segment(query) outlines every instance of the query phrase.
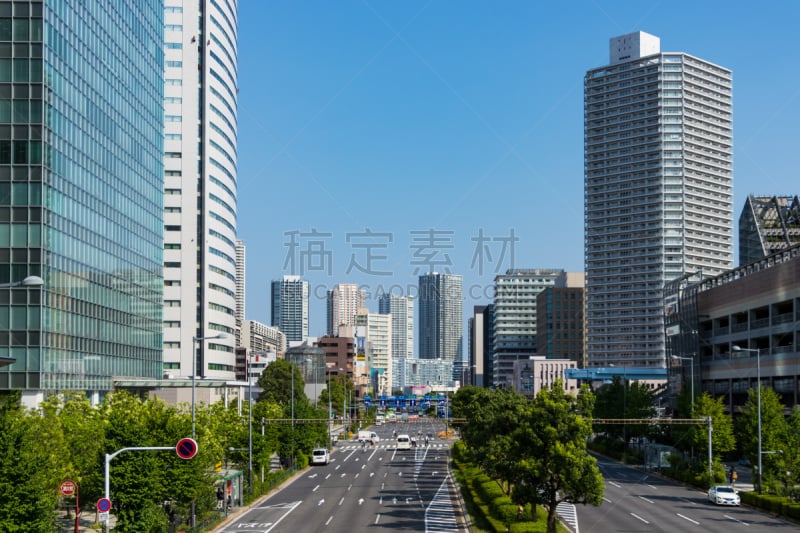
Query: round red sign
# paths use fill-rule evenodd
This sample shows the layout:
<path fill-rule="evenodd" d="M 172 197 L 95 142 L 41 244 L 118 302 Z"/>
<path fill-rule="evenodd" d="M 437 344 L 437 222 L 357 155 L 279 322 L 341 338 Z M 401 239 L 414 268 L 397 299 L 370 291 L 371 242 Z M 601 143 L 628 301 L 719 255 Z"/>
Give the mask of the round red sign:
<path fill-rule="evenodd" d="M 66 480 L 61 483 L 60 488 L 60 492 L 62 496 L 71 496 L 75 494 L 76 486 L 74 482 L 70 480 Z"/>

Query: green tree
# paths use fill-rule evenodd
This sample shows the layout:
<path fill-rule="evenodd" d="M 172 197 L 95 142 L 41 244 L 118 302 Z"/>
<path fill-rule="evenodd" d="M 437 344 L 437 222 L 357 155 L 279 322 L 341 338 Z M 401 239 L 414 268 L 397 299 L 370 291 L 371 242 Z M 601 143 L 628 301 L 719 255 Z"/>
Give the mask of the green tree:
<path fill-rule="evenodd" d="M 69 471 L 68 464 L 69 451 L 60 425 L 53 417 L 43 416 L 34 411 L 27 411 L 20 405 L 18 394 L 11 394 L 0 397 L 0 531 L 12 533 L 49 532 L 57 529 L 55 510 L 58 496 L 57 492 L 59 484 Z"/>
<path fill-rule="evenodd" d="M 697 398 L 694 405 L 693 418 L 712 418 L 712 449 L 714 465 L 713 471 L 718 472 L 721 467 L 721 457 L 735 449 L 736 444 L 731 417 L 724 412 L 723 398 L 714 399 L 709 393 L 705 392 Z M 691 426 L 691 440 L 694 450 L 708 449 L 708 426 L 704 424 Z M 707 454 L 699 454 L 703 459 L 702 463 L 704 472 L 708 472 L 708 465 Z M 714 482 L 719 480 L 711 480 L 710 485 Z"/>
<path fill-rule="evenodd" d="M 547 532 L 553 533 L 557 531 L 557 504 L 565 501 L 600 506 L 603 494 L 603 480 L 594 458 L 586 453 L 586 443 L 592 432 L 593 394 L 584 386 L 577 397 L 565 393 L 561 382 L 557 381 L 551 388 L 542 390 L 537 394 L 529 408 L 523 411 L 520 424 L 512 435 L 516 459 L 515 500 L 519 502 L 542 503 L 547 509 Z"/>
<path fill-rule="evenodd" d="M 771 388 L 761 386 L 761 433 L 762 439 L 761 448 L 762 452 L 777 452 L 775 453 L 762 453 L 762 461 L 763 470 L 761 474 L 762 488 L 766 490 L 774 489 L 775 482 L 783 475 L 779 471 L 781 464 L 778 451 L 783 450 L 786 444 L 783 439 L 787 432 L 787 422 L 783 414 L 783 406 L 777 393 Z M 758 394 L 756 389 L 750 389 L 737 426 L 737 439 L 742 445 L 743 452 L 754 467 L 758 465 Z"/>
<path fill-rule="evenodd" d="M 267 366 L 259 377 L 257 384 L 262 390 L 257 401 L 273 401 L 282 405 L 291 405 L 292 391 L 294 388 L 294 397 L 295 403 L 306 396 L 304 390 L 304 382 L 302 372 L 298 366 L 283 359 L 278 359 Z"/>

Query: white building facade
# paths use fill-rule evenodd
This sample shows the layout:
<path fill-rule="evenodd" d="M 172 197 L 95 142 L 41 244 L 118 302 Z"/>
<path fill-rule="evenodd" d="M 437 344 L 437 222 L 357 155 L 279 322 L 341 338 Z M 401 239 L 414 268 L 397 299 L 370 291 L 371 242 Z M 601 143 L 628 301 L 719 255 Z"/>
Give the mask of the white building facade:
<path fill-rule="evenodd" d="M 164 370 L 179 376 L 190 376 L 193 369 L 192 354 L 197 353 L 196 370 L 199 377 L 233 379 L 235 374 L 235 352 L 237 270 L 236 249 L 237 199 L 237 100 L 238 85 L 237 32 L 237 2 L 230 0 L 165 1 L 165 94 L 164 101 L 165 131 L 164 148 L 165 186 L 164 281 Z M 199 341 L 195 350 L 192 339 L 213 336 L 223 332 L 228 338 Z"/>
<path fill-rule="evenodd" d="M 289 342 L 303 342 L 309 337 L 309 282 L 295 275 L 286 275 L 280 280 L 273 280 L 271 284 L 272 311 L 271 324 L 284 332 Z"/>
<path fill-rule="evenodd" d="M 379 313 L 391 315 L 392 331 L 392 381 L 391 386 L 393 390 L 402 390 L 405 386 L 404 380 L 405 360 L 414 358 L 414 344 L 415 340 L 414 331 L 415 325 L 414 300 L 413 296 L 408 297 L 386 294 L 379 297 Z"/>
<path fill-rule="evenodd" d="M 392 323 L 390 315 L 369 313 L 367 309 L 361 308 L 355 317 L 356 330 L 365 333 L 365 341 L 367 368 L 374 392 L 378 395 L 391 395 L 392 375 Z"/>
<path fill-rule="evenodd" d="M 732 158 L 732 71 L 684 53 L 661 53 L 659 39 L 642 31 L 610 39 L 610 65 L 587 71 L 584 84 L 585 166 L 585 237 L 587 353 L 589 367 L 622 364 L 645 367 L 665 367 L 664 309 L 663 284 L 688 272 L 702 271 L 708 277 L 732 268 L 733 179 Z"/>
<path fill-rule="evenodd" d="M 463 284 L 462 275 L 431 273 L 419 276 L 419 347 L 418 358 L 423 359 L 440 359 L 454 363 L 462 360 L 463 352 Z"/>
<path fill-rule="evenodd" d="M 328 335 L 334 335 L 338 330 L 339 326 L 355 326 L 355 317 L 359 310 L 366 307 L 366 298 L 365 291 L 359 288 L 358 284 L 337 284 L 334 288 L 328 291 L 327 296 L 327 325 Z"/>

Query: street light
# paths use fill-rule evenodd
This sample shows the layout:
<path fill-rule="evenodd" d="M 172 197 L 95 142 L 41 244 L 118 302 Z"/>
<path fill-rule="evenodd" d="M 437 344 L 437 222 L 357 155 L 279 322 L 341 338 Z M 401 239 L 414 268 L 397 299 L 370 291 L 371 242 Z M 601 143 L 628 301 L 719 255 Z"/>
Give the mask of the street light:
<path fill-rule="evenodd" d="M 760 348 L 755 349 L 743 348 L 737 345 L 732 345 L 732 351 L 739 352 L 750 352 L 756 354 L 757 364 L 757 444 L 757 470 L 758 489 L 759 495 L 762 491 L 762 426 L 761 403 L 761 383 L 760 360 Z"/>
<path fill-rule="evenodd" d="M 226 333 L 222 332 L 212 336 L 192 337 L 193 345 L 192 374 L 191 416 L 191 426 L 192 437 L 194 440 L 196 431 L 195 430 L 196 425 L 195 422 L 195 400 L 196 378 L 196 368 L 198 353 L 197 346 L 198 348 L 198 342 L 211 339 L 225 339 L 229 336 Z"/>
<path fill-rule="evenodd" d="M 694 358 L 690 357 L 684 357 L 673 355 L 670 357 L 674 360 L 683 360 L 690 361 L 690 369 L 691 391 L 691 405 L 693 411 L 694 405 L 694 401 L 695 397 L 694 390 L 694 381 L 693 372 L 694 362 Z"/>
<path fill-rule="evenodd" d="M 42 278 L 38 276 L 28 276 L 22 280 L 14 282 L 0 283 L 0 288 L 6 288 L 23 286 L 30 287 L 42 286 L 44 282 Z"/>

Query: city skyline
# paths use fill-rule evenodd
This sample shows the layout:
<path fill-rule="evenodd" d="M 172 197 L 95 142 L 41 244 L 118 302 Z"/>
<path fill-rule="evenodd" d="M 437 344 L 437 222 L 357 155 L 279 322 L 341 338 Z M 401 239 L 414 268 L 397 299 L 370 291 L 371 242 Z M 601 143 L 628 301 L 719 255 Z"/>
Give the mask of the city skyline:
<path fill-rule="evenodd" d="M 243 2 L 239 7 L 240 41 L 239 236 L 248 246 L 247 318 L 268 323 L 268 281 L 292 272 L 310 280 L 311 336 L 325 332 L 325 291 L 338 283 L 356 282 L 368 288 L 367 304 L 374 312 L 379 288 L 398 287 L 397 293 L 416 286 L 416 276 L 430 269 L 464 275 L 465 308 L 490 302 L 494 277 L 510 268 L 557 268 L 583 272 L 583 75 L 587 70 L 607 63 L 609 37 L 640 30 L 660 36 L 663 51 L 682 51 L 732 69 L 734 87 L 734 225 L 748 195 L 793 195 L 797 189 L 791 158 L 799 94 L 794 74 L 784 68 L 800 47 L 794 39 L 800 7 L 787 1 L 762 7 L 714 2 L 693 5 L 691 18 L 675 6 L 576 2 L 573 9 L 513 3 L 499 7 L 479 2 L 465 2 L 456 9 L 441 3 L 368 4 L 344 2 L 329 6 L 299 2 L 288 4 Z M 323 242 L 331 264 L 301 273 L 298 253 L 312 240 Z M 300 190 L 294 201 L 271 202 L 266 223 L 260 204 L 266 193 Z M 438 249 L 439 264 L 418 264 L 424 244 L 433 242 L 452 246 Z M 303 248 L 291 248 L 293 235 Z"/>

